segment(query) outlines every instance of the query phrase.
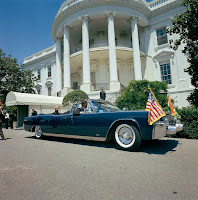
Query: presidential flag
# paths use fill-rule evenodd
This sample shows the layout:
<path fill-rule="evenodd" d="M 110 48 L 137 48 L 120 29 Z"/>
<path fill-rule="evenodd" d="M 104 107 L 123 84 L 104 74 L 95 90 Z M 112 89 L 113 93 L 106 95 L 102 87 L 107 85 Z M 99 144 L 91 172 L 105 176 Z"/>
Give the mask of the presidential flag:
<path fill-rule="evenodd" d="M 172 116 L 174 116 L 178 118 L 181 118 L 181 116 L 177 113 L 173 107 L 170 97 L 168 95 L 168 102 L 170 110 L 171 110 Z"/>
<path fill-rule="evenodd" d="M 148 115 L 148 121 L 149 125 L 151 125 L 156 121 L 160 119 L 161 117 L 165 116 L 165 114 L 157 100 L 154 94 L 151 89 L 152 88 L 148 88 L 149 92 L 148 98 L 146 106 L 146 110 L 149 112 Z"/>

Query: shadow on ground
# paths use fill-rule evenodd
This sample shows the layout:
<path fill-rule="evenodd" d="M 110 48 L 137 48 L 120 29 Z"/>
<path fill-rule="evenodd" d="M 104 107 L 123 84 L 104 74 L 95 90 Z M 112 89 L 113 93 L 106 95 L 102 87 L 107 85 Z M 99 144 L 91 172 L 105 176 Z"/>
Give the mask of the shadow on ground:
<path fill-rule="evenodd" d="M 177 151 L 173 148 L 176 148 L 179 143 L 177 140 L 169 139 L 162 139 L 164 140 L 145 141 L 142 144 L 142 145 L 138 151 L 138 152 L 142 152 L 150 154 L 159 154 L 163 155 L 167 153 L 168 152 L 173 152 Z M 94 141 L 80 139 L 62 138 L 57 137 L 45 136 L 41 141 L 40 139 L 41 143 L 43 140 L 46 141 L 57 142 L 66 143 L 70 143 L 80 145 L 91 146 L 105 148 L 110 148 L 117 149 L 116 145 L 112 142 L 108 142 Z M 27 137 L 25 138 L 38 140 L 33 136 L 29 137 Z"/>

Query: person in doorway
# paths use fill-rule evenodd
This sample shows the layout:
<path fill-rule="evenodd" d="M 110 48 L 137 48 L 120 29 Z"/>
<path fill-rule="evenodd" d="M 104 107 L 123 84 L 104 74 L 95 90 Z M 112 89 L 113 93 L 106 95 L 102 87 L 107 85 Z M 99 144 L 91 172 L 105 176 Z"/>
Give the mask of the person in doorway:
<path fill-rule="evenodd" d="M 105 92 L 103 87 L 101 87 L 100 95 L 100 99 L 105 100 L 106 98 L 106 92 Z"/>
<path fill-rule="evenodd" d="M 2 106 L 2 102 L 0 102 L 0 136 L 1 136 L 3 140 L 7 140 L 6 139 L 3 133 L 2 128 L 2 124 L 5 120 L 5 116 L 3 114 Z"/>
<path fill-rule="evenodd" d="M 57 106 L 56 105 L 54 109 L 56 110 L 51 114 L 57 115 L 61 114 L 59 112 L 59 107 Z"/>
<path fill-rule="evenodd" d="M 31 116 L 36 116 L 37 114 L 37 112 L 33 107 L 32 110 Z"/>

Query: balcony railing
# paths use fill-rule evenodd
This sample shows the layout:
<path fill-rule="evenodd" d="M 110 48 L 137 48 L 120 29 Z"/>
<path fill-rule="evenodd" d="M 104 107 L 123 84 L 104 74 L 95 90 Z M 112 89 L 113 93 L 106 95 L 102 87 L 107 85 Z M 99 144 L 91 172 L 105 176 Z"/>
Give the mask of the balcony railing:
<path fill-rule="evenodd" d="M 76 46 L 74 46 L 71 51 L 71 54 L 76 53 L 74 52 L 82 51 L 82 44 Z"/>
<path fill-rule="evenodd" d="M 97 41 L 91 40 L 89 46 L 90 44 L 90 48 L 104 47 L 108 46 L 108 42 L 109 41 L 105 40 L 99 42 Z M 117 40 L 115 41 L 116 45 L 116 46 L 121 47 L 125 47 L 132 48 L 132 42 L 127 40 Z M 78 44 L 80 45 L 73 46 L 71 50 L 71 54 L 73 54 L 74 53 L 82 50 L 82 44 Z"/>
<path fill-rule="evenodd" d="M 94 91 L 100 91 L 101 90 L 101 86 L 104 90 L 109 90 L 110 86 L 109 87 L 109 83 L 99 83 L 97 84 L 92 84 L 93 88 L 94 86 Z"/>

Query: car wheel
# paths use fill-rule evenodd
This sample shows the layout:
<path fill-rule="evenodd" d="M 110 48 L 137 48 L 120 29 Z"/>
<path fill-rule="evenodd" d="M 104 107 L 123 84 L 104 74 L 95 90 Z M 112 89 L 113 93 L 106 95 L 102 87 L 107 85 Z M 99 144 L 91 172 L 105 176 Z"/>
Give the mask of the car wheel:
<path fill-rule="evenodd" d="M 115 141 L 119 149 L 126 150 L 134 151 L 138 149 L 140 147 L 141 143 L 141 138 L 140 134 L 138 130 L 134 125 L 125 124 L 121 124 L 116 128 L 115 133 Z"/>
<path fill-rule="evenodd" d="M 39 139 L 43 138 L 42 130 L 40 126 L 36 126 L 35 129 L 35 136 L 38 140 Z"/>

